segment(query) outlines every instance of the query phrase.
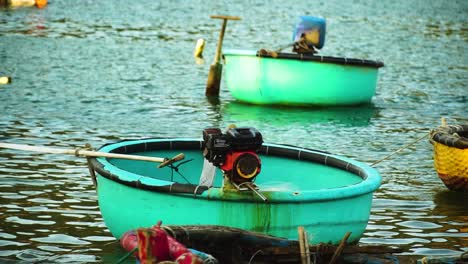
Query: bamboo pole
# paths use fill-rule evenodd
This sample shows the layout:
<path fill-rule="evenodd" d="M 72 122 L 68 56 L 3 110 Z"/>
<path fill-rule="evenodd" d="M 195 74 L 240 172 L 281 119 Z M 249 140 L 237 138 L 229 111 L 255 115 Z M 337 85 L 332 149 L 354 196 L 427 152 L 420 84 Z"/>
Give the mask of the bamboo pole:
<path fill-rule="evenodd" d="M 307 231 L 306 232 L 304 228 L 303 231 L 304 229 L 303 233 L 304 231 L 303 241 L 305 249 L 306 258 L 307 264 L 310 264 L 310 249 L 308 240 L 308 236 Z"/>
<path fill-rule="evenodd" d="M 329 264 L 333 264 L 336 263 L 336 262 L 340 256 L 345 246 L 348 239 L 351 234 L 351 232 L 347 232 L 342 239 L 340 243 L 332 257 L 332 258 L 329 263 Z"/>
<path fill-rule="evenodd" d="M 184 154 L 180 153 L 171 159 L 169 159 L 158 157 L 150 157 L 146 156 L 132 155 L 113 153 L 100 152 L 81 149 L 71 149 L 55 148 L 39 146 L 24 145 L 20 144 L 4 143 L 0 143 L 0 148 L 3 148 L 37 152 L 55 154 L 63 154 L 79 156 L 90 157 L 98 157 L 113 158 L 135 160 L 154 162 L 163 163 L 169 161 L 173 162 L 184 159 Z M 157 167 L 163 167 L 162 164 Z M 166 166 L 170 163 L 165 163 Z"/>
<path fill-rule="evenodd" d="M 308 258 L 308 254 L 305 252 L 309 251 L 305 248 L 308 247 L 308 243 L 306 241 L 307 237 L 306 239 L 304 228 L 301 226 L 299 226 L 298 229 L 298 237 L 300 249 L 301 263 L 302 264 L 310 264 L 310 259 Z"/>

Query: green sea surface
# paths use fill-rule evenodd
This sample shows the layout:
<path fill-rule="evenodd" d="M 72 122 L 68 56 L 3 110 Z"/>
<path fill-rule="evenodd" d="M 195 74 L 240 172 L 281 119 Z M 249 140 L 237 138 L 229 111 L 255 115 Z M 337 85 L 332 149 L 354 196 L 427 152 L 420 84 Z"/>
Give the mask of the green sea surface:
<path fill-rule="evenodd" d="M 468 194 L 448 191 L 439 179 L 433 166 L 432 147 L 427 138 L 407 147 L 439 124 L 442 116 L 451 124 L 468 124 L 468 1 L 385 0 L 381 1 L 338 0 L 322 1 L 142 1 L 87 1 L 54 0 L 44 9 L 31 8 L 9 9 L 0 7 L 0 76 L 12 76 L 12 84 L 0 85 L 0 142 L 75 149 L 88 143 L 95 147 L 122 139 L 152 137 L 178 137 L 201 138 L 203 129 L 209 127 L 224 128 L 231 124 L 256 127 L 266 141 L 322 150 L 371 164 L 400 149 L 398 153 L 374 165 L 384 179 L 381 187 L 375 192 L 370 221 L 360 243 L 396 246 L 412 257 L 458 254 L 468 250 Z M 84 158 L 0 149 L 0 262 L 114 263 L 125 254 L 107 229 L 101 217 L 96 194 Z M 245 105 L 235 101 L 222 80 L 220 98 L 215 100 L 205 98 L 206 79 L 215 53 L 221 22 L 210 18 L 210 14 L 240 16 L 242 20 L 228 22 L 223 47 L 246 49 L 276 49 L 291 42 L 294 26 L 302 15 L 323 16 L 327 22 L 326 40 L 321 55 L 384 61 L 385 67 L 380 69 L 376 93 L 370 105 L 342 108 L 294 108 Z M 207 40 L 202 60 L 194 60 L 193 53 L 198 38 Z"/>

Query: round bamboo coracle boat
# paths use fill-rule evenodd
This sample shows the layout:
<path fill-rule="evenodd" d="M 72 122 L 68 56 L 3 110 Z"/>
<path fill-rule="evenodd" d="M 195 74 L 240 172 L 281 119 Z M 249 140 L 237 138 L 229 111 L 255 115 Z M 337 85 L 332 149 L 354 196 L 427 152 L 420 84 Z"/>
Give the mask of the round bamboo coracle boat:
<path fill-rule="evenodd" d="M 154 163 L 102 158 L 91 159 L 93 169 L 96 173 L 99 204 L 104 221 L 111 232 L 116 238 L 120 238 L 125 232 L 141 227 L 151 227 L 158 220 L 169 225 L 220 225 L 290 239 L 297 239 L 297 226 L 304 226 L 311 244 L 326 243 L 339 244 L 345 233 L 352 232 L 347 243 L 357 243 L 365 230 L 369 219 L 373 193 L 380 185 L 381 177 L 375 169 L 357 161 L 323 152 L 290 146 L 267 143 L 262 143 L 257 155 L 261 161 L 261 173 L 256 176 L 246 170 L 256 164 L 252 152 L 242 152 L 237 143 L 245 143 L 250 147 L 257 148 L 259 143 L 257 133 L 251 133 L 255 138 L 237 140 L 237 136 L 226 136 L 227 148 L 231 148 L 225 158 L 220 144 L 212 145 L 213 139 L 219 134 L 214 134 L 205 140 L 175 138 L 171 139 L 149 139 L 129 140 L 105 145 L 99 151 L 114 154 L 136 154 L 149 157 L 160 156 L 173 156 L 183 150 L 185 160 L 157 169 Z M 216 164 L 209 180 L 204 172 L 209 170 L 205 160 L 210 164 Z M 229 167 L 233 159 L 242 154 L 243 161 L 239 157 L 233 166 L 235 171 Z M 218 167 L 218 157 L 222 157 L 222 167 Z M 260 172 L 260 167 L 256 167 L 255 171 Z M 242 186 L 252 186 L 247 189 Z"/>
<path fill-rule="evenodd" d="M 318 55 L 318 51 L 323 47 L 325 42 L 326 22 L 325 18 L 310 16 L 301 16 L 293 32 L 293 43 L 276 50 L 268 50 L 264 49 L 254 50 L 237 49 L 223 50 L 223 56 L 225 64 L 225 73 L 226 85 L 235 99 L 243 103 L 265 105 L 302 106 L 348 106 L 369 104 L 376 91 L 379 68 L 384 66 L 383 62 L 378 61 Z M 292 46 L 292 52 L 282 52 L 282 50 Z"/>
<path fill-rule="evenodd" d="M 286 53 L 266 53 L 262 51 L 229 49 L 224 51 L 226 84 L 232 95 L 238 101 L 250 104 L 266 105 L 307 106 L 347 106 L 367 104 L 375 94 L 378 76 L 378 69 L 384 66 L 382 62 L 366 60 L 314 55 Z"/>
<path fill-rule="evenodd" d="M 434 165 L 439 177 L 448 188 L 452 190 L 463 191 L 468 191 L 468 125 L 442 125 L 432 131 L 431 132 L 431 142 L 434 147 Z"/>

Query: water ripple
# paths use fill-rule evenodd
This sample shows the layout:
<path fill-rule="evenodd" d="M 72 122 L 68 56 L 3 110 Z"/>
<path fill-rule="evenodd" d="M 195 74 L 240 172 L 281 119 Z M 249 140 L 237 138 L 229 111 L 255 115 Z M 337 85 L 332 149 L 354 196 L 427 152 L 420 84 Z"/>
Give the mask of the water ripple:
<path fill-rule="evenodd" d="M 466 45 L 468 40 L 466 1 L 417 0 L 374 1 L 334 0 L 308 6 L 287 4 L 283 1 L 249 1 L 249 9 L 244 1 L 157 1 L 150 4 L 143 0 L 125 1 L 116 5 L 114 1 L 70 1 L 54 0 L 46 8 L 0 9 L 0 75 L 12 76 L 13 82 L 0 88 L 0 141 L 33 145 L 74 149 L 88 143 L 97 148 L 103 144 L 129 138 L 156 137 L 201 137 L 201 130 L 206 127 L 253 126 L 260 130 L 267 142 L 288 144 L 340 154 L 370 164 L 416 140 L 439 123 L 442 115 L 454 124 L 468 122 L 466 86 L 468 73 Z M 108 231 L 99 212 L 98 197 L 89 175 L 85 158 L 0 149 L 0 258 L 0 262 L 89 263 L 115 263 L 125 253 Z M 217 44 L 221 21 L 208 18 L 212 10 L 216 13 L 239 15 L 243 20 L 228 22 L 223 48 L 274 49 L 290 42 L 294 24 L 302 14 L 325 16 L 327 20 L 326 44 L 320 53 L 324 55 L 381 60 L 386 66 L 380 69 L 376 93 L 370 105 L 358 107 L 318 108 L 296 108 L 253 106 L 236 102 L 222 80 L 220 97 L 214 101 L 204 96 L 207 75 Z M 375 193 L 369 224 L 360 243 L 399 246 L 409 255 L 440 255 L 466 251 L 468 194 L 448 192 L 435 172 L 432 162 L 432 146 L 424 140 L 373 166 L 382 174 L 383 184 Z M 192 54 L 198 38 L 206 39 L 203 64 L 196 64 Z"/>
<path fill-rule="evenodd" d="M 5 219 L 6 222 L 17 223 L 23 225 L 53 225 L 57 222 L 53 221 L 44 221 L 36 220 L 24 219 L 17 217 L 9 217 Z"/>
<path fill-rule="evenodd" d="M 88 242 L 77 238 L 72 236 L 61 234 L 54 234 L 46 237 L 31 238 L 30 240 L 35 241 L 46 243 L 61 244 L 84 245 L 87 245 L 92 244 Z"/>

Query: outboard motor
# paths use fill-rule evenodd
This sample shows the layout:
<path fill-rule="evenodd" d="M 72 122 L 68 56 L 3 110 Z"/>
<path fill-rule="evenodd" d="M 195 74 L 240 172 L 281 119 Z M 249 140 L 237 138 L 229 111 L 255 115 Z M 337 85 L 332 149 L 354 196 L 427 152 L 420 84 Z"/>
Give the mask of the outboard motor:
<path fill-rule="evenodd" d="M 301 16 L 299 21 L 296 25 L 293 36 L 293 40 L 295 43 L 293 47 L 293 51 L 299 53 L 313 53 L 317 52 L 316 49 L 321 49 L 324 45 L 325 40 L 326 22 L 324 18 L 315 17 L 311 16 Z"/>
<path fill-rule="evenodd" d="M 204 157 L 210 162 L 221 169 L 229 180 L 236 185 L 238 185 L 249 182 L 253 182 L 254 178 L 261 172 L 261 161 L 257 153 L 261 148 L 263 141 L 262 136 L 259 131 L 254 128 L 229 128 L 224 134 L 219 128 L 208 128 L 203 131 L 203 138 L 205 146 L 204 153 Z"/>

